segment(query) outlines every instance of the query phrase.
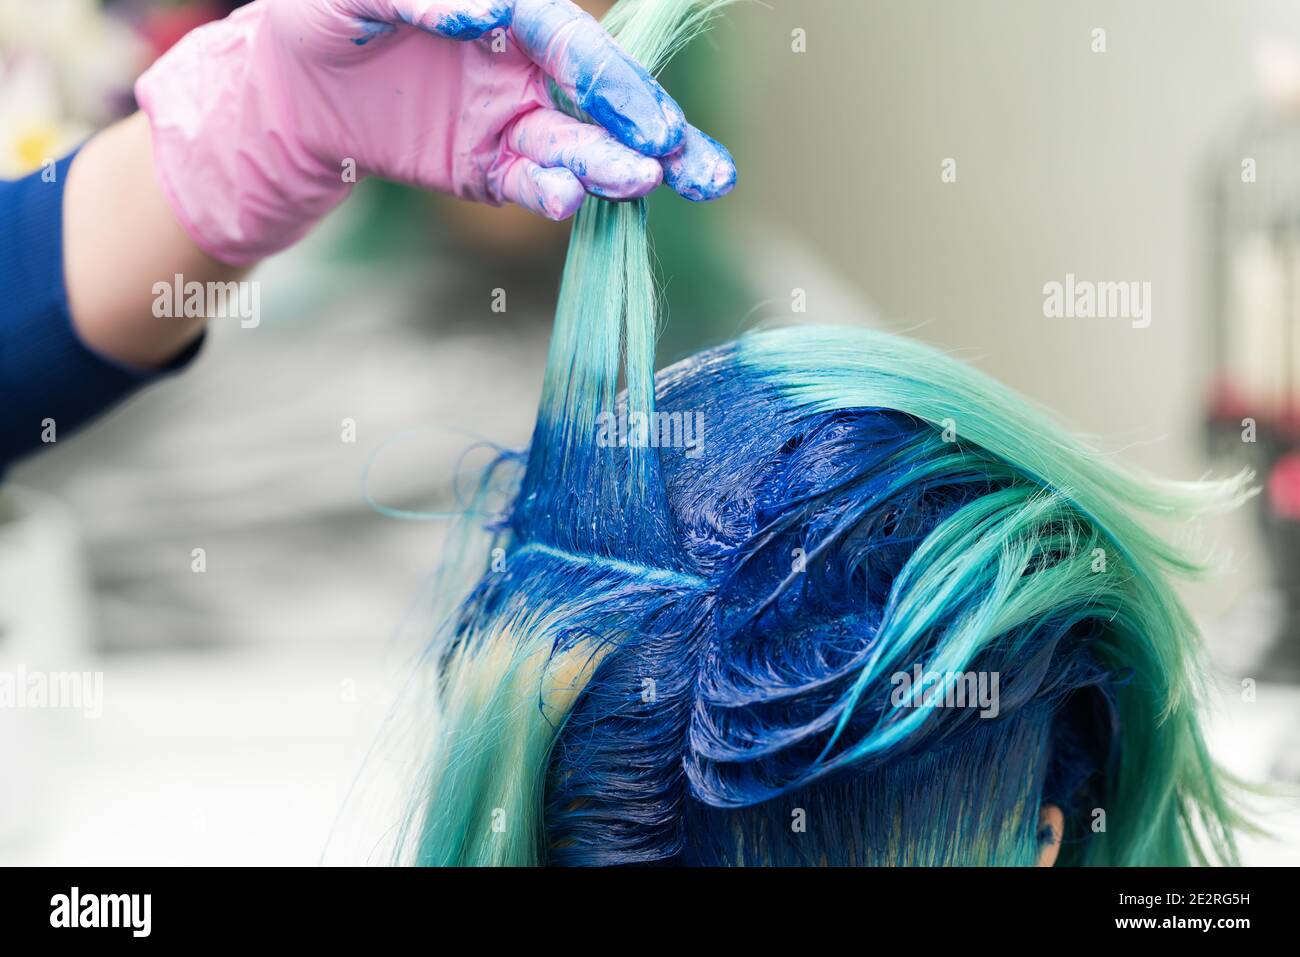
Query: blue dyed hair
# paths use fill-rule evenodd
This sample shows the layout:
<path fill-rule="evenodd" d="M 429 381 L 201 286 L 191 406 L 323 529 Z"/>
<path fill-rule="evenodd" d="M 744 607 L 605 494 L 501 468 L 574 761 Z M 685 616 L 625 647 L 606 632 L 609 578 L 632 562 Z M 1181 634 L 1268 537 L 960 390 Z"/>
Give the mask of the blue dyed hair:
<path fill-rule="evenodd" d="M 575 223 L 537 426 L 528 453 L 502 457 L 483 486 L 509 490 L 486 547 L 457 560 L 478 577 L 430 650 L 435 740 L 401 841 L 409 859 L 422 864 L 1032 864 L 1040 854 L 1039 811 L 1051 802 L 1066 816 L 1062 864 L 1173 864 L 1233 860 L 1233 813 L 1197 726 L 1204 670 L 1195 631 L 1168 578 L 1199 570 L 1134 515 L 1182 519 L 1235 504 L 1246 494 L 1244 477 L 1221 483 L 1164 483 L 1119 471 L 1005 388 L 936 351 L 894 336 L 854 329 L 805 327 L 759 332 L 651 375 L 655 306 L 642 205 L 589 202 Z M 617 7 L 612 25 L 629 53 L 657 65 L 715 5 L 682 0 L 645 0 Z M 963 675 L 997 676 L 996 709 L 948 706 Z M 936 695 L 899 682 L 918 669 L 939 675 Z"/>

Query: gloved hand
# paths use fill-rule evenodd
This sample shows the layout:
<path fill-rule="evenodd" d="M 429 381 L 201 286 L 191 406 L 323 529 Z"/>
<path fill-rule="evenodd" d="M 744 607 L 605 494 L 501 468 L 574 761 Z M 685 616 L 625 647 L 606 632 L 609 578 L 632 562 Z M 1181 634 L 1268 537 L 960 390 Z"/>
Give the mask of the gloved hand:
<path fill-rule="evenodd" d="M 291 245 L 347 195 L 354 180 L 373 175 L 496 205 L 511 201 L 555 220 L 574 215 L 586 193 L 615 200 L 646 195 L 663 180 L 689 200 L 710 200 L 731 191 L 736 170 L 726 149 L 687 123 L 680 108 L 645 70 L 623 53 L 597 23 L 568 0 L 259 0 L 189 34 L 138 79 L 135 93 L 152 127 L 155 168 L 172 209 L 194 241 L 217 260 L 242 266 Z M 553 109 L 547 89 L 548 74 L 598 126 L 581 122 Z"/>

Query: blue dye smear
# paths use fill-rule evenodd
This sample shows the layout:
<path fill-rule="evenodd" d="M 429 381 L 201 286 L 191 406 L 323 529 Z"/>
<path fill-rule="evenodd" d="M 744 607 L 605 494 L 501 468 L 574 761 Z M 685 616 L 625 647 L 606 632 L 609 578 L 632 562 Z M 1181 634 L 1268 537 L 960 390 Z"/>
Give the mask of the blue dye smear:
<path fill-rule="evenodd" d="M 593 18 L 569 4 L 550 0 L 520 0 L 516 7 L 512 31 L 519 46 L 553 76 L 577 106 L 627 146 L 649 156 L 664 156 L 679 148 L 685 135 L 686 120 L 680 107 L 646 70 L 619 50 Z M 548 59 L 548 49 L 557 37 L 564 38 L 562 54 L 558 59 Z"/>
<path fill-rule="evenodd" d="M 398 10 L 398 18 L 405 24 L 445 38 L 460 41 L 472 41 L 495 29 L 509 26 L 513 10 L 509 4 L 501 4 L 478 16 L 467 12 L 442 14 L 432 24 L 411 18 L 403 11 Z M 388 32 L 395 28 L 392 24 L 375 21 L 361 20 L 363 28 L 367 29 L 369 35 L 353 39 L 354 44 L 363 45 L 377 33 Z"/>
<path fill-rule="evenodd" d="M 356 22 L 362 31 L 362 36 L 351 38 L 354 45 L 363 46 L 377 36 L 389 34 L 396 29 L 394 25 L 380 21 L 361 19 Z"/>
<path fill-rule="evenodd" d="M 680 107 L 644 69 L 631 61 L 615 55 L 606 62 L 584 63 L 574 82 L 575 102 L 587 114 L 627 146 L 649 156 L 663 156 L 678 149 L 685 135 L 685 117 Z"/>
<path fill-rule="evenodd" d="M 461 41 L 472 41 L 495 29 L 508 26 L 511 19 L 512 11 L 509 5 L 501 5 L 479 16 L 468 13 L 454 13 L 441 15 L 432 30 L 445 38 Z"/>

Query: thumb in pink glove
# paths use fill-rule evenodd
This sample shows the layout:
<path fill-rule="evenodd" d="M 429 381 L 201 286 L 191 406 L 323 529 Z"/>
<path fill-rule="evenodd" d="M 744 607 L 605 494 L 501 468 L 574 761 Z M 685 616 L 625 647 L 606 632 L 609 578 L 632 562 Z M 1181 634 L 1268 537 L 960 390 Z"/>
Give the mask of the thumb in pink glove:
<path fill-rule="evenodd" d="M 232 265 L 246 265 L 292 244 L 351 191 L 350 170 L 494 204 L 513 202 L 556 220 L 573 216 L 587 194 L 617 200 L 643 196 L 663 182 L 692 201 L 715 199 L 731 191 L 737 173 L 726 149 L 687 123 L 678 104 L 588 16 L 567 0 L 260 0 L 187 35 L 138 80 L 135 93 L 152 127 L 155 165 L 169 203 L 191 237 L 209 254 Z M 595 124 L 584 123 L 553 108 L 547 90 L 548 75 Z"/>

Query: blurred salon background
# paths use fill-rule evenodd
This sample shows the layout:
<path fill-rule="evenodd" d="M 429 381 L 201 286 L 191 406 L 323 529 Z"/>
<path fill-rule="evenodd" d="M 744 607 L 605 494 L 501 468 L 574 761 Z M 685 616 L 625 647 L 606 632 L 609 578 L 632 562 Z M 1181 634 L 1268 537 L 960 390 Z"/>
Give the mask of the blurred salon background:
<path fill-rule="evenodd" d="M 937 344 L 1023 392 L 1123 462 L 1176 478 L 1255 468 L 1263 492 L 1239 515 L 1173 534 L 1225 566 L 1219 578 L 1184 590 L 1221 671 L 1210 740 L 1221 762 L 1251 780 L 1300 782 L 1300 282 L 1300 8 L 1283 0 L 1044 3 L 1039 0 L 748 0 L 672 63 L 663 80 L 697 122 L 731 147 L 741 172 L 737 192 L 715 207 L 695 207 L 665 192 L 649 204 L 667 317 L 659 357 L 665 363 L 764 323 L 813 321 L 875 324 Z M 302 244 L 259 267 L 260 322 L 214 319 L 194 366 L 11 470 L 0 493 L 0 668 L 103 671 L 103 715 L 0 709 L 0 864 L 308 863 L 375 859 L 401 756 L 369 757 L 373 793 L 359 799 L 353 786 L 426 630 L 445 521 L 391 516 L 455 510 L 460 483 L 499 445 L 526 444 L 536 406 L 568 226 L 371 181 Z M 0 0 L 0 177 L 23 176 L 133 110 L 133 78 L 186 31 L 239 5 L 208 0 Z M 1150 283 L 1149 322 L 1045 316 L 1044 285 L 1067 280 Z M 1246 863 L 1300 863 L 1300 818 L 1294 801 L 1268 804 L 1260 817 L 1274 838 L 1243 837 Z"/>

